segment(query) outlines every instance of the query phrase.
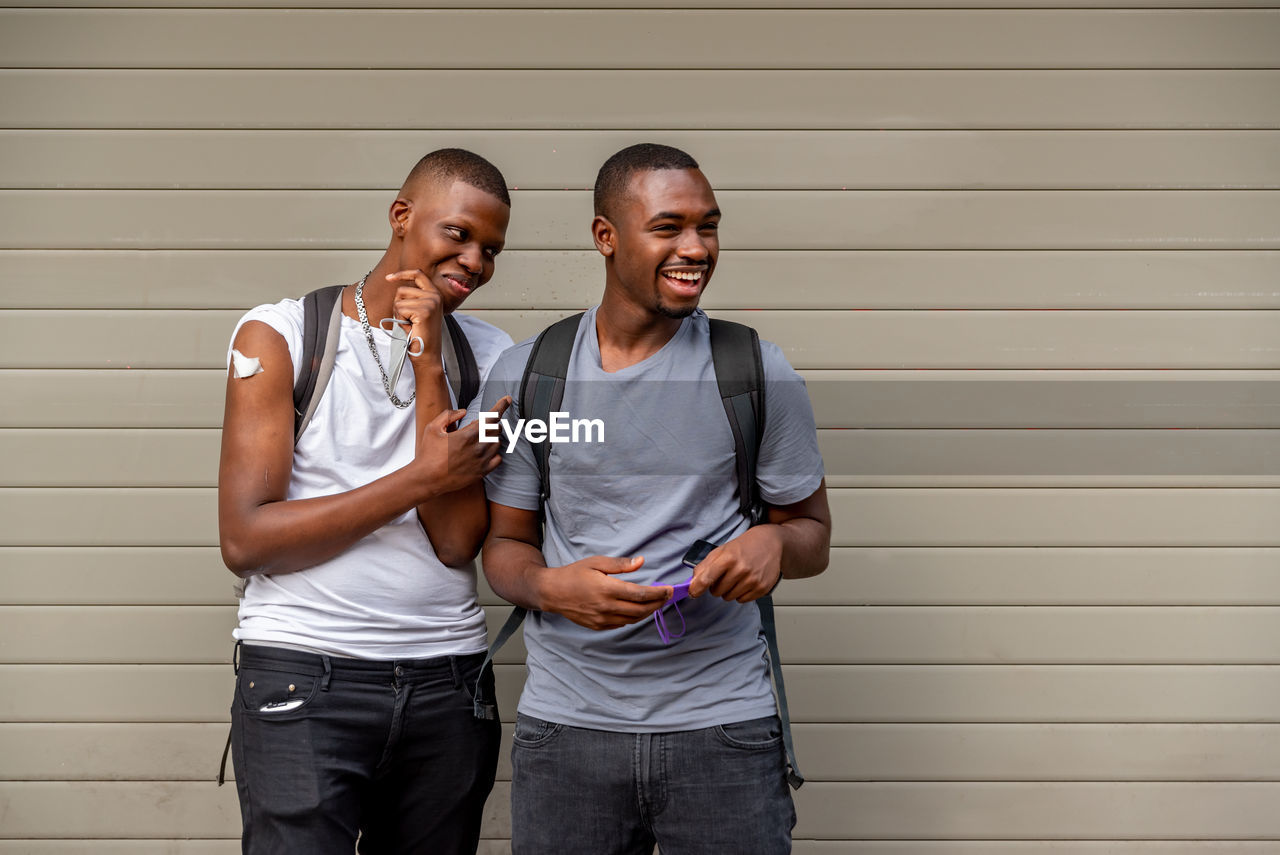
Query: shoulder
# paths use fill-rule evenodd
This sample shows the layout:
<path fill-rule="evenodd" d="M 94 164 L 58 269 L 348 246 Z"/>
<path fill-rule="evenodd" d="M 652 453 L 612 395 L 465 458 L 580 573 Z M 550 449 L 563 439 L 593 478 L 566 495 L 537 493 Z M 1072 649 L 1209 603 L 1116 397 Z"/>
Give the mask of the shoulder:
<path fill-rule="evenodd" d="M 243 315 L 237 324 L 237 328 L 250 321 L 258 321 L 266 324 L 281 333 L 287 340 L 295 333 L 300 336 L 303 327 L 304 311 L 302 301 L 297 299 L 287 299 L 277 303 L 259 305 L 251 309 Z"/>
<path fill-rule="evenodd" d="M 795 380 L 802 379 L 792 366 L 781 348 L 773 342 L 762 339 L 760 340 L 762 363 L 766 380 L 770 381 L 783 380 Z"/>
<path fill-rule="evenodd" d="M 782 349 L 772 341 L 759 338 L 761 360 L 765 381 L 788 380 L 799 379 L 799 376 L 790 363 Z M 699 324 L 695 329 L 709 340 L 710 336 L 710 319 L 699 309 L 690 319 Z M 750 325 L 738 324 L 753 329 Z"/>
<path fill-rule="evenodd" d="M 504 349 L 497 358 L 490 375 L 495 380 L 513 381 L 518 383 L 522 376 L 537 336 L 535 335 Z"/>
<path fill-rule="evenodd" d="M 262 304 L 251 309 L 239 319 L 230 337 L 233 346 L 243 326 L 250 322 L 257 322 L 265 325 L 279 335 L 284 341 L 294 365 L 296 376 L 298 359 L 303 345 L 304 310 L 301 300 L 290 299 L 271 304 Z M 228 362 L 229 364 L 231 344 L 228 346 Z M 252 357 L 254 354 L 244 354 Z"/>

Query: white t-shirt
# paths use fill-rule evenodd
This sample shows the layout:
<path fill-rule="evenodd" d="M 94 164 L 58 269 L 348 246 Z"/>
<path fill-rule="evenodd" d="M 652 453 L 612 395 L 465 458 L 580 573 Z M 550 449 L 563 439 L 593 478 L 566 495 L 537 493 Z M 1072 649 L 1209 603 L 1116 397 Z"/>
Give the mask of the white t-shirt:
<path fill-rule="evenodd" d="M 377 660 L 469 654 L 486 649 L 486 624 L 476 599 L 475 564 L 449 568 L 440 562 L 412 509 L 324 563 L 294 573 L 250 576 L 239 610 L 239 625 L 233 636 L 244 642 L 295 646 L 335 655 Z M 398 410 L 389 400 L 360 323 L 343 315 L 332 375 L 309 425 L 296 446 L 287 500 L 302 499 L 349 491 L 403 467 L 413 459 L 416 433 L 414 406 Z M 300 300 L 288 300 L 256 307 L 241 318 L 231 340 L 246 321 L 263 321 L 287 341 L 296 381 L 302 342 L 303 307 Z M 485 376 L 502 350 L 511 345 L 511 338 L 498 328 L 474 318 L 455 314 L 474 352 L 481 377 Z M 372 330 L 384 368 L 389 365 L 389 336 L 375 325 Z M 404 367 L 395 393 L 404 401 L 413 393 L 412 368 Z M 468 422 L 476 417 L 479 397 L 469 403 Z"/>

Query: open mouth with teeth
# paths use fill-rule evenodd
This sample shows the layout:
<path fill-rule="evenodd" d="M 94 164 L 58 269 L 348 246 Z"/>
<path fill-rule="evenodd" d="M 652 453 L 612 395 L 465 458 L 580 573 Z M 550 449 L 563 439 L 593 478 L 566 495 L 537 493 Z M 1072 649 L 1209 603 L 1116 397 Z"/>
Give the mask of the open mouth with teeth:
<path fill-rule="evenodd" d="M 666 270 L 661 272 L 663 277 L 677 292 L 687 295 L 694 296 L 700 293 L 701 283 L 706 270 Z"/>

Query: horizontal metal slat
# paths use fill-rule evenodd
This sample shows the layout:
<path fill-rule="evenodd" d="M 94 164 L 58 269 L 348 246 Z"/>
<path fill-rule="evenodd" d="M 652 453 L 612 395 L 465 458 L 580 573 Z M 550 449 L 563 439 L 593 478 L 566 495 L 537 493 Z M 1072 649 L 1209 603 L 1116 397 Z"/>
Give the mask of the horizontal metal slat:
<path fill-rule="evenodd" d="M 992 486 L 1050 487 L 1055 486 L 1280 486 L 1280 430 L 1240 431 L 1166 430 L 823 430 L 817 433 L 829 487 Z M 0 429 L 0 458 L 8 461 L 0 487 L 216 487 L 221 434 L 214 429 Z"/>
<path fill-rule="evenodd" d="M 825 838 L 961 839 L 1023 838 L 1077 839 L 1135 838 L 1165 835 L 1186 838 L 1256 838 L 1280 835 L 1280 826 L 1269 807 L 1280 794 L 1280 783 L 1153 784 L 845 783 L 814 783 L 795 794 L 800 821 L 794 833 Z M 0 784 L 0 794 L 12 807 L 13 823 L 5 828 L 6 836 L 119 837 L 198 835 L 232 837 L 238 834 L 239 816 L 234 789 L 207 782 L 28 782 Z M 509 833 L 509 785 L 499 782 L 487 804 L 481 832 L 488 837 Z"/>
<path fill-rule="evenodd" d="M 748 251 L 728 249 L 721 253 L 716 276 L 700 304 L 708 310 L 742 309 L 1280 309 L 1280 250 L 992 251 Z M 255 305 L 298 297 L 323 284 L 356 280 L 378 260 L 375 252 L 341 250 L 0 250 L 0 301 L 11 309 L 247 309 Z M 502 254 L 493 280 L 468 298 L 465 309 L 582 309 L 599 302 L 603 289 L 603 261 L 594 250 L 512 251 Z M 820 287 L 780 287 L 792 282 L 820 283 Z M 50 282 L 49 287 L 32 288 L 34 281 Z"/>
<path fill-rule="evenodd" d="M 1280 428 L 1280 371 L 892 371 L 803 370 L 819 428 L 1115 428 Z M 0 427 L 208 428 L 221 426 L 226 377 L 222 370 L 0 370 L 0 397 L 24 403 L 0 410 Z"/>
<path fill-rule="evenodd" d="M 957 311 L 722 311 L 716 316 L 755 327 L 763 339 L 776 343 L 793 366 L 802 369 L 1280 369 L 1280 311 Z M 238 311 L 102 310 L 67 310 L 59 313 L 58 335 L 51 335 L 41 310 L 0 310 L 0 338 L 9 344 L 0 368 L 107 369 L 161 369 L 224 368 L 230 335 L 240 315 Z M 517 342 L 530 337 L 570 313 L 539 310 L 478 310 L 469 313 L 501 328 Z"/>
<path fill-rule="evenodd" d="M 878 723 L 1110 723 L 1280 723 L 1280 666 L 1238 666 L 860 665 L 795 665 L 787 667 L 786 680 L 793 721 L 805 723 L 873 722 Z M 0 722 L 226 722 L 234 678 L 228 665 L 0 665 Z M 500 664 L 496 667 L 498 706 L 508 716 L 515 710 L 524 675 L 523 666 Z"/>
<path fill-rule="evenodd" d="M 1112 665 L 1280 665 L 1280 609 L 1273 607 L 1020 607 L 828 606 L 779 606 L 777 620 L 783 662 L 788 665 L 936 665 L 1061 664 Z M 145 664 L 230 662 L 235 606 L 1 606 L 0 611 L 0 662 L 15 664 Z M 515 638 L 499 655 L 499 662 L 523 664 L 525 646 Z M 510 610 L 503 605 L 487 608 L 490 636 L 495 635 Z M 699 603 L 681 605 L 688 632 L 698 633 Z M 638 631 L 653 632 L 647 620 Z"/>
<path fill-rule="evenodd" d="M 835 547 L 828 570 L 820 576 L 780 586 L 774 597 L 779 606 L 886 605 L 1031 605 L 1052 606 L 1233 605 L 1280 606 L 1280 549 L 1236 547 L 1175 548 L 1165 547 Z M 0 548 L 0 595 L 3 605 L 233 605 L 232 576 L 224 567 L 216 547 L 10 547 Z M 503 603 L 480 578 L 479 599 L 487 607 Z"/>
<path fill-rule="evenodd" d="M 1126 489 L 830 489 L 834 546 L 1280 546 L 1280 489 L 1198 489 L 1194 490 Z M 0 546 L 208 546 L 217 543 L 216 491 L 210 488 L 72 489 L 40 488 L 0 488 Z M 76 527 L 65 526 L 65 519 L 77 519 Z"/>
<path fill-rule="evenodd" d="M 436 71 L 48 70 L 0 71 L 1 128 L 182 128 L 587 129 L 950 129 L 1280 128 L 1280 70 L 965 71 L 614 71 L 606 70 Z M 716 98 L 670 98 L 672 86 L 714 91 Z"/>
<path fill-rule="evenodd" d="M 720 189 L 1259 189 L 1280 186 L 1280 132 L 1256 130 L 1238 131 L 1012 131 L 824 131 L 802 130 L 682 131 L 647 130 L 646 139 L 686 149 L 701 161 L 704 171 Z M 636 140 L 636 131 L 479 131 L 1 130 L 0 135 L 0 188 L 93 189 L 378 189 L 395 192 L 412 164 L 428 150 L 454 146 L 481 151 L 500 167 L 510 186 L 525 190 L 591 187 L 603 160 Z"/>
<path fill-rule="evenodd" d="M 1280 59 L 1280 16 L 1269 10 L 932 10 L 927 14 L 885 10 L 739 9 L 732 12 L 686 9 L 600 10 L 280 10 L 7 10 L 0 13 L 0 52 L 6 67 L 157 68 L 541 68 L 839 68 L 1273 68 Z M 422 51 L 424 33 L 430 33 L 433 51 Z M 618 32 L 632 33 L 633 39 L 617 40 Z"/>
<path fill-rule="evenodd" d="M 1012 249 L 1027 250 L 1280 249 L 1280 237 L 1269 225 L 1280 220 L 1280 190 L 1230 191 L 725 191 L 716 196 L 725 213 L 719 238 L 726 248 L 793 251 L 939 249 Z M 6 249 L 381 249 L 387 244 L 385 210 L 394 195 L 377 191 L 154 191 L 0 190 L 0 211 L 14 212 L 0 241 Z M 590 249 L 591 195 L 586 191 L 530 191 L 513 194 L 513 216 L 506 243 L 512 249 Z"/>
<path fill-rule="evenodd" d="M 798 759 L 808 782 L 852 780 L 893 781 L 1273 781 L 1280 753 L 1277 724 L 1088 724 L 799 724 L 794 728 Z M 221 753 L 228 725 L 219 722 L 186 724 L 142 723 L 66 723 L 0 724 L 0 746 L 7 761 L 0 775 L 12 781 L 208 781 L 212 760 Z M 505 724 L 497 779 L 510 780 L 511 723 Z"/>

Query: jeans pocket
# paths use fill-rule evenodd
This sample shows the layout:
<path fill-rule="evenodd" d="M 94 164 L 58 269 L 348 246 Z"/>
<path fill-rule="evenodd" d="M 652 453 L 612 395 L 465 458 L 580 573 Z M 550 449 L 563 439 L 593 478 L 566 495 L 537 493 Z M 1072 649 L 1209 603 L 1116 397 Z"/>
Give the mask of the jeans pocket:
<path fill-rule="evenodd" d="M 554 723 L 523 714 L 518 713 L 513 734 L 513 742 L 524 748 L 534 748 L 542 746 L 549 742 L 563 730 L 563 724 Z"/>
<path fill-rule="evenodd" d="M 242 666 L 237 677 L 236 696 L 242 710 L 248 715 L 265 718 L 295 718 L 303 715 L 319 690 L 319 677 L 300 671 Z"/>
<path fill-rule="evenodd" d="M 717 726 L 713 729 L 718 739 L 727 746 L 743 750 L 768 750 L 775 749 L 782 743 L 781 726 L 777 716 L 769 716 L 761 718 L 731 723 Z"/>

